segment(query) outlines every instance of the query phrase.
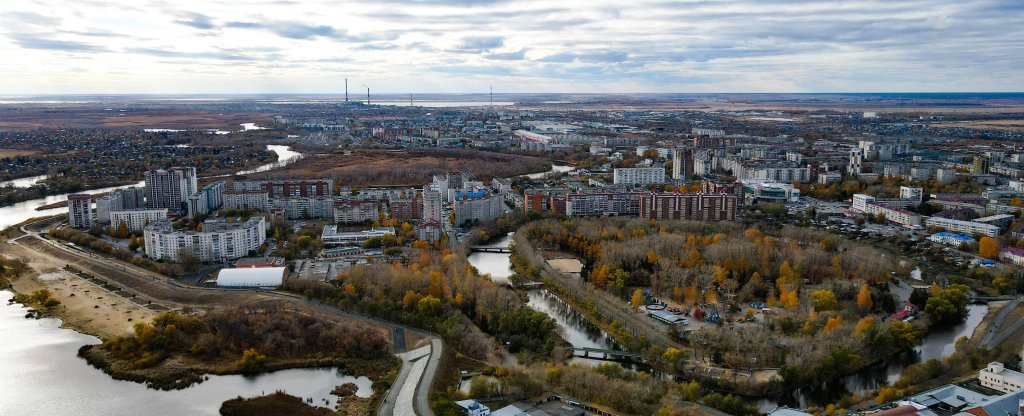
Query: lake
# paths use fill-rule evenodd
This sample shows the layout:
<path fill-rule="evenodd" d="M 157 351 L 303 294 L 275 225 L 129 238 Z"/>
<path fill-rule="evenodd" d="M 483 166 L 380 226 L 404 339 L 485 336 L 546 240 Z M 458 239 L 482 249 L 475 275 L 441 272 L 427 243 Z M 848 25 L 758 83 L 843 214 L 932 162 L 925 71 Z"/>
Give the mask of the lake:
<path fill-rule="evenodd" d="M 330 392 L 335 386 L 351 382 L 358 386 L 357 397 L 371 397 L 373 392 L 369 378 L 341 374 L 333 368 L 283 370 L 255 376 L 210 376 L 209 380 L 182 390 L 164 391 L 149 389 L 138 383 L 114 380 L 76 355 L 82 345 L 98 344 L 100 339 L 60 327 L 62 321 L 52 318 L 24 319 L 27 309 L 18 304 L 7 304 L 13 293 L 0 291 L 0 347 L 0 413 L 6 416 L 25 415 L 147 415 L 151 416 L 174 415 L 217 415 L 222 402 L 239 396 L 250 397 L 282 390 L 296 396 L 313 399 L 313 404 L 332 407 L 337 402 Z"/>

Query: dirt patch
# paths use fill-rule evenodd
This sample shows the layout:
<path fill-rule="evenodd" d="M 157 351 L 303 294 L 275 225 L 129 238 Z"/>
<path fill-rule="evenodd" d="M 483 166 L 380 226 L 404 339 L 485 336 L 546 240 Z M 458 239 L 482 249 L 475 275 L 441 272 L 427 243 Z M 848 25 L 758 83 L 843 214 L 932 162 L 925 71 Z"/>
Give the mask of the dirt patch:
<path fill-rule="evenodd" d="M 151 310 L 143 307 L 126 298 L 112 292 L 95 283 L 59 269 L 57 264 L 49 263 L 33 259 L 29 265 L 40 271 L 15 279 L 11 282 L 15 292 L 28 294 L 41 289 L 47 289 L 53 297 L 62 303 L 48 312 L 64 321 L 62 326 L 105 339 L 114 336 L 130 333 L 135 323 L 148 322 L 156 314 Z"/>
<path fill-rule="evenodd" d="M 929 126 L 933 128 L 968 128 L 982 130 L 995 130 L 1017 132 L 1024 132 L 1024 120 L 982 120 L 976 121 L 954 122 L 935 124 Z"/>
<path fill-rule="evenodd" d="M 345 186 L 368 186 L 372 185 L 409 186 L 430 183 L 434 174 L 455 171 L 470 171 L 480 180 L 488 180 L 495 177 L 508 177 L 549 170 L 551 165 L 549 161 L 535 157 L 489 152 L 452 149 L 415 149 L 399 151 L 357 151 L 350 154 L 338 153 L 309 156 L 294 164 L 271 173 L 251 176 L 256 177 L 288 178 L 301 177 L 328 177 Z"/>
<path fill-rule="evenodd" d="M 583 264 L 580 260 L 573 258 L 556 258 L 554 259 L 547 260 L 547 263 L 563 274 L 580 274 L 583 268 Z"/>
<path fill-rule="evenodd" d="M 14 157 L 36 155 L 38 151 L 29 150 L 13 149 L 4 149 L 0 148 L 0 158 Z"/>

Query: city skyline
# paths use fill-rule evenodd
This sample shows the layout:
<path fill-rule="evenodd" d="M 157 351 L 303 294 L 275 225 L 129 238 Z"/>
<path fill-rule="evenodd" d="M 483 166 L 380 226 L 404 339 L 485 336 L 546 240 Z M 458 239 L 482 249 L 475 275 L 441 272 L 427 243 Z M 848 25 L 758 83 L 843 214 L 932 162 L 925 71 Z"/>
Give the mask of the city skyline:
<path fill-rule="evenodd" d="M 493 84 L 495 92 L 621 93 L 870 92 L 1022 91 L 1024 82 L 1019 70 L 1023 57 L 1024 6 L 996 1 L 970 2 L 864 2 L 837 5 L 824 2 L 702 2 L 640 1 L 624 6 L 615 2 L 589 2 L 584 6 L 551 3 L 478 0 L 332 3 L 269 1 L 255 3 L 151 2 L 144 3 L 40 1 L 0 6 L 0 21 L 6 29 L 0 37 L 0 51 L 10 59 L 0 70 L 0 89 L 7 94 L 182 94 L 341 93 L 344 78 L 350 78 L 349 93 L 356 100 L 365 93 L 364 83 L 375 93 L 483 93 Z"/>

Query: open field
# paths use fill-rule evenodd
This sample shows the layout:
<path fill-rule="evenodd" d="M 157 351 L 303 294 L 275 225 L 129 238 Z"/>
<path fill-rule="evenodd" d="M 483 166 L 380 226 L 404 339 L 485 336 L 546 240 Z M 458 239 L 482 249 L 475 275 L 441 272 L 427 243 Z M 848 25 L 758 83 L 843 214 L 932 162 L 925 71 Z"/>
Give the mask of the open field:
<path fill-rule="evenodd" d="M 1007 119 L 1005 120 L 982 120 L 976 121 L 950 122 L 930 125 L 931 127 L 938 128 L 969 128 L 983 130 L 995 130 L 1017 132 L 1024 132 L 1024 119 Z"/>
<path fill-rule="evenodd" d="M 474 173 L 480 181 L 496 177 L 507 177 L 549 170 L 551 163 L 543 159 L 526 156 L 487 152 L 450 149 L 412 149 L 395 151 L 379 150 L 358 151 L 347 154 L 337 153 L 309 156 L 287 167 L 258 177 L 288 178 L 297 177 L 329 177 L 342 186 L 363 186 L 376 185 L 403 186 L 422 185 L 431 181 L 432 175 L 443 172 L 465 170 Z"/>
<path fill-rule="evenodd" d="M 211 129 L 238 130 L 241 123 L 254 122 L 265 122 L 270 118 L 270 114 L 254 113 L 234 113 L 211 111 L 151 108 L 134 109 L 123 111 L 93 106 L 44 107 L 40 106 L 21 107 L 8 105 L 0 107 L 0 129 L 69 128 L 126 128 Z"/>
<path fill-rule="evenodd" d="M 0 148 L 0 158 L 26 156 L 34 155 L 38 153 L 38 151 L 31 150 L 13 149 L 4 149 Z"/>

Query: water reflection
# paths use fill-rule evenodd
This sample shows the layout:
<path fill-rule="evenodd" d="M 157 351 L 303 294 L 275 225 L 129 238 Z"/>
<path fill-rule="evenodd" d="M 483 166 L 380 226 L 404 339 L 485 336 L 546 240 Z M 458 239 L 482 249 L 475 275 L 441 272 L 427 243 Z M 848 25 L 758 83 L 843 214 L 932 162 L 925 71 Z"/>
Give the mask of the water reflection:
<path fill-rule="evenodd" d="M 9 291 L 0 291 L 0 351 L 0 414 L 9 415 L 217 415 L 222 401 L 239 396 L 250 397 L 281 390 L 300 397 L 313 397 L 313 405 L 334 406 L 337 400 L 330 393 L 335 386 L 351 382 L 358 386 L 357 396 L 368 397 L 372 395 L 371 381 L 365 377 L 346 376 L 331 368 L 283 370 L 256 376 L 210 376 L 209 380 L 182 390 L 162 391 L 148 389 L 141 384 L 113 379 L 76 356 L 80 346 L 100 343 L 97 338 L 60 328 L 61 322 L 56 319 L 25 319 L 26 308 L 6 301 L 13 296 Z"/>
<path fill-rule="evenodd" d="M 469 255 L 468 260 L 477 269 L 480 274 L 489 274 L 492 280 L 501 283 L 507 283 L 512 274 L 512 270 L 509 253 L 474 252 Z M 512 234 L 510 233 L 502 238 L 489 244 L 490 246 L 499 247 L 508 247 L 512 241 Z"/>
<path fill-rule="evenodd" d="M 265 172 L 286 166 L 299 160 L 304 156 L 301 153 L 293 151 L 290 146 L 280 145 L 267 145 L 267 150 L 271 151 L 277 154 L 278 160 L 274 162 L 262 165 L 256 168 L 249 170 L 244 170 L 236 172 L 236 175 L 245 175 Z"/>
<path fill-rule="evenodd" d="M 762 411 L 769 411 L 778 405 L 797 408 L 806 408 L 810 406 L 823 406 L 837 401 L 847 393 L 860 395 L 875 391 L 886 385 L 891 385 L 898 380 L 901 372 L 912 364 L 948 357 L 955 351 L 956 340 L 963 336 L 970 337 L 988 313 L 988 305 L 968 305 L 968 317 L 961 323 L 949 328 L 931 331 L 922 345 L 909 352 L 903 353 L 894 357 L 887 363 L 871 366 L 859 372 L 812 389 L 804 388 L 794 390 L 792 394 L 777 401 L 766 399 L 759 400 L 757 404 Z"/>

